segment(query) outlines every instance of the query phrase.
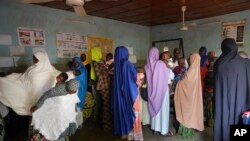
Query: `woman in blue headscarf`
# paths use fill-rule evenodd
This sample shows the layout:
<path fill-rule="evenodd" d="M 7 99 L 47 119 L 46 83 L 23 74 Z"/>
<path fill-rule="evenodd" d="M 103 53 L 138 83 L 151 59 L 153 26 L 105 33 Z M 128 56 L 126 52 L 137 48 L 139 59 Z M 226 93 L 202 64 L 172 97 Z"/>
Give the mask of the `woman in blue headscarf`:
<path fill-rule="evenodd" d="M 133 64 L 128 61 L 129 56 L 127 48 L 121 46 L 116 48 L 115 52 L 114 71 L 114 78 L 113 103 L 114 125 L 114 134 L 116 135 L 120 135 L 123 137 L 121 138 L 126 138 L 129 133 L 133 130 L 133 125 L 135 121 L 136 116 L 135 113 L 133 106 L 138 95 L 136 80 L 137 80 L 137 74 L 136 69 L 135 69 Z"/>
<path fill-rule="evenodd" d="M 81 57 L 75 57 L 72 59 L 73 65 L 74 66 L 70 68 L 73 70 L 80 70 L 81 72 L 81 74 L 76 76 L 76 78 L 80 83 L 78 91 L 78 97 L 80 100 L 80 104 L 79 102 L 77 106 L 82 110 L 84 107 L 86 95 L 87 83 L 87 71 L 83 64 L 82 63 L 81 59 L 79 58 Z"/>

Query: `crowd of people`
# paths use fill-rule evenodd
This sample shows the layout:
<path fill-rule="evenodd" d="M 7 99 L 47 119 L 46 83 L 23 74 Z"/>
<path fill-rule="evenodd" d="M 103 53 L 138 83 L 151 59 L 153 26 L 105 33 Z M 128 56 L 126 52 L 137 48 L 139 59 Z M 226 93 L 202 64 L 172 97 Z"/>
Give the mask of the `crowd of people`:
<path fill-rule="evenodd" d="M 33 131 L 30 137 L 30 141 L 34 141 L 41 137 L 44 140 L 55 140 L 67 137 L 75 133 L 76 129 L 82 126 L 84 116 L 82 112 L 88 108 L 88 104 L 92 100 L 95 105 L 91 113 L 94 119 L 99 122 L 103 130 L 111 132 L 123 139 L 137 141 L 143 141 L 142 125 L 149 125 L 154 134 L 158 134 L 168 137 L 178 135 L 185 139 L 193 139 L 196 131 L 203 131 L 206 126 L 214 128 L 214 141 L 228 141 L 230 125 L 241 123 L 240 115 L 250 108 L 250 60 L 245 52 L 239 52 L 236 44 L 233 39 L 228 38 L 223 41 L 221 45 L 222 53 L 218 58 L 213 50 L 207 53 L 207 48 L 203 46 L 195 53 L 193 53 L 187 58 L 182 57 L 180 48 L 175 48 L 172 56 L 170 51 L 166 49 L 162 52 L 156 47 L 149 48 L 145 66 L 136 67 L 129 60 L 129 53 L 127 48 L 123 46 L 116 47 L 114 54 L 108 53 L 104 59 L 101 47 L 91 48 L 89 57 L 83 53 L 80 57 L 75 57 L 68 63 L 69 71 L 65 72 L 61 72 L 57 70 L 51 65 L 46 52 L 38 52 L 33 55 L 34 65 L 30 66 L 24 73 L 14 73 L 4 77 L 0 77 L 0 102 L 2 116 L 6 116 L 6 106 L 9 107 L 18 114 L 32 117 L 30 123 Z M 171 117 L 171 103 L 173 103 L 173 117 Z M 175 131 L 170 130 L 170 124 L 173 124 Z M 143 94 L 141 89 L 146 90 Z"/>

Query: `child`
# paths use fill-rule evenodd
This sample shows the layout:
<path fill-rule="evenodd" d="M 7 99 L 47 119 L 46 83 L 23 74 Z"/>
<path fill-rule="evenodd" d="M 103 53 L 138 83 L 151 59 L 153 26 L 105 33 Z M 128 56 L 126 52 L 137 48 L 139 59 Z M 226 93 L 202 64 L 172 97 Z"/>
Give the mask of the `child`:
<path fill-rule="evenodd" d="M 183 58 L 179 58 L 178 61 L 178 66 L 175 67 L 173 71 L 175 75 L 174 82 L 173 80 L 172 90 L 174 91 L 178 81 L 182 79 L 183 75 L 186 73 L 187 69 L 185 66 L 185 59 Z"/>
<path fill-rule="evenodd" d="M 166 51 L 162 53 L 161 56 L 161 60 L 166 64 L 168 68 L 172 69 L 173 65 L 172 58 L 171 60 L 171 55 L 169 51 Z"/>
<path fill-rule="evenodd" d="M 81 71 L 79 70 L 71 70 L 66 72 L 68 76 L 68 79 L 67 80 L 75 79 L 75 77 L 81 74 Z"/>
<path fill-rule="evenodd" d="M 56 85 L 59 84 L 63 83 L 64 82 L 68 79 L 68 75 L 64 72 L 60 73 L 56 78 Z"/>
<path fill-rule="evenodd" d="M 57 96 L 61 96 L 69 94 L 73 94 L 76 93 L 77 89 L 78 89 L 79 83 L 76 79 L 70 79 L 72 80 L 65 82 L 67 83 L 62 83 L 58 84 L 54 87 L 49 90 L 42 95 L 42 96 L 38 101 L 36 105 L 32 107 L 30 111 L 33 113 L 35 110 L 43 105 L 46 99 Z"/>

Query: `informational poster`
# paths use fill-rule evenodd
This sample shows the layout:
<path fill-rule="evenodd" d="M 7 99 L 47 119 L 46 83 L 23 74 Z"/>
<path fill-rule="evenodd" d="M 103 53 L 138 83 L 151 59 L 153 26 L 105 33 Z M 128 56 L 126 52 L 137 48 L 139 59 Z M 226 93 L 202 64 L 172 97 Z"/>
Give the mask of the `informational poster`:
<path fill-rule="evenodd" d="M 245 20 L 240 20 L 242 21 L 231 22 L 227 22 L 223 23 L 223 27 L 222 40 L 224 40 L 226 38 L 231 38 L 235 39 L 235 40 L 238 45 L 242 45 L 244 43 L 243 38 L 244 40 L 244 32 Z"/>
<path fill-rule="evenodd" d="M 100 47 L 102 51 L 102 54 L 104 60 L 106 55 L 108 53 L 113 53 L 113 40 L 108 38 L 102 37 L 88 36 L 88 44 L 89 50 L 90 52 L 91 48 L 96 47 Z"/>
<path fill-rule="evenodd" d="M 87 52 L 88 50 L 88 41 L 86 36 L 80 36 L 79 34 L 73 33 L 57 33 L 56 37 L 57 39 L 57 53 L 59 58 L 71 58 L 80 55 L 81 52 Z"/>
<path fill-rule="evenodd" d="M 45 35 L 43 29 L 27 28 L 22 27 L 18 27 L 17 29 L 18 35 L 19 45 L 22 46 L 45 46 Z"/>

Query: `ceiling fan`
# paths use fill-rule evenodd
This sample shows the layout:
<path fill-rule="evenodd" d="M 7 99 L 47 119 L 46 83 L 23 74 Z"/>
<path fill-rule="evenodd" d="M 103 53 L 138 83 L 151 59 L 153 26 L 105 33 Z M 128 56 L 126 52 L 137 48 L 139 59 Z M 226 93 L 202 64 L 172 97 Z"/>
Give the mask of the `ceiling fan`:
<path fill-rule="evenodd" d="M 184 31 L 188 30 L 188 27 L 185 23 L 185 16 L 186 6 L 182 6 L 181 8 L 182 14 L 182 27 L 181 25 L 180 30 Z"/>
<path fill-rule="evenodd" d="M 85 7 L 83 7 L 86 2 L 96 1 L 107 2 L 115 2 L 119 0 L 20 0 L 20 2 L 25 3 L 44 3 L 56 1 L 65 1 L 66 5 L 73 7 L 74 11 L 75 11 L 76 15 L 81 16 L 86 16 L 87 14 L 84 8 Z"/>

